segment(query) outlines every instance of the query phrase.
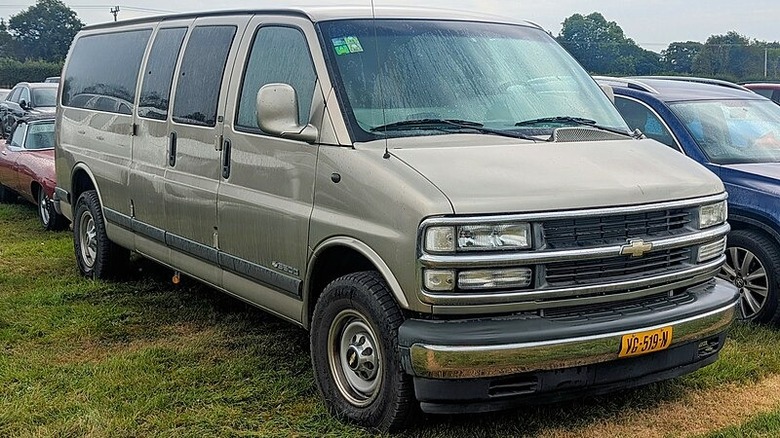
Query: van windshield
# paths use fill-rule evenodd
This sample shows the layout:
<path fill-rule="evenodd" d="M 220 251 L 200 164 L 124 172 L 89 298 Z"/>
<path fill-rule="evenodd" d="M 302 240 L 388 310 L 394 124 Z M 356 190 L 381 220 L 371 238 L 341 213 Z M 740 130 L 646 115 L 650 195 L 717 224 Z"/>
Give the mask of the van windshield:
<path fill-rule="evenodd" d="M 457 21 L 393 20 L 343 20 L 320 23 L 325 54 L 355 140 L 360 141 L 389 137 L 442 134 L 444 125 L 402 123 L 410 121 L 452 120 L 479 124 L 487 128 L 534 135 L 549 135 L 553 130 L 578 119 L 626 132 L 627 126 L 604 93 L 578 64 L 548 35 L 540 29 L 525 26 Z"/>

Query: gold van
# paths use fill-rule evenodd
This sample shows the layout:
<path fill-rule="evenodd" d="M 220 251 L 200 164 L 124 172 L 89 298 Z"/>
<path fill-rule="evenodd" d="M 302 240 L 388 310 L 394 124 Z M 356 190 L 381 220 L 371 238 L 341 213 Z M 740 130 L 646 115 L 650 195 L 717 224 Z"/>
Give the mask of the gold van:
<path fill-rule="evenodd" d="M 722 265 L 727 225 L 724 186 L 712 173 L 682 155 L 630 132 L 604 92 L 548 34 L 534 24 L 492 17 L 418 9 L 316 8 L 301 10 L 234 11 L 154 17 L 85 27 L 74 41 L 65 66 L 57 111 L 57 206 L 73 223 L 76 258 L 82 275 L 100 279 L 125 266 L 129 250 L 159 262 L 309 330 L 315 379 L 329 410 L 350 422 L 387 431 L 403 427 L 415 403 L 430 413 L 484 412 L 508 406 L 622 389 L 684 374 L 716 361 L 736 309 L 737 289 L 714 277 Z"/>

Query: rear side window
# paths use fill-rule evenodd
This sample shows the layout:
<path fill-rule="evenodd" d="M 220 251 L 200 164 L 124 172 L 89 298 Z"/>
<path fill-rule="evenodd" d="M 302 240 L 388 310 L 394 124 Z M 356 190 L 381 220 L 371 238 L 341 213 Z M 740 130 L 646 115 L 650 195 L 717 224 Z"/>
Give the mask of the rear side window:
<path fill-rule="evenodd" d="M 301 31 L 288 27 L 268 26 L 259 29 L 253 42 L 243 80 L 236 123 L 238 127 L 251 131 L 259 131 L 256 115 L 256 95 L 262 86 L 272 83 L 284 83 L 290 85 L 296 90 L 299 110 L 299 125 L 305 125 L 308 121 L 316 80 L 316 76 L 307 43 Z"/>
<path fill-rule="evenodd" d="M 11 102 L 18 103 L 21 90 L 20 88 L 15 88 L 9 95 L 6 100 Z"/>
<path fill-rule="evenodd" d="M 187 28 L 171 28 L 160 30 L 155 39 L 149 57 L 144 75 L 139 104 L 139 116 L 159 120 L 165 120 L 168 114 L 169 102 L 174 72 L 184 37 L 186 33 Z"/>
<path fill-rule="evenodd" d="M 219 95 L 227 59 L 236 30 L 235 26 L 198 26 L 193 30 L 184 53 L 176 90 L 173 112 L 173 121 L 180 123 L 207 126 L 216 126 L 216 121 Z"/>
<path fill-rule="evenodd" d="M 134 105 L 137 82 L 142 59 L 152 30 L 139 30 L 82 37 L 76 41 L 65 75 L 62 104 L 66 106 L 128 114 L 132 113 L 131 109 Z M 110 111 L 104 100 L 87 98 L 98 96 L 105 97 L 113 101 Z M 101 108 L 91 107 L 86 104 L 96 104 L 101 103 Z"/>

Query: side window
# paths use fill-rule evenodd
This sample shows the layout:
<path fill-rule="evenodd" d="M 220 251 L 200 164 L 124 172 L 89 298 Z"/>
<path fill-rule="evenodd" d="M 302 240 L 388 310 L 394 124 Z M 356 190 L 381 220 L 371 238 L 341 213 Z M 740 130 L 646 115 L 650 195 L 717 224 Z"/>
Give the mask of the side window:
<path fill-rule="evenodd" d="M 21 90 L 20 88 L 15 88 L 9 95 L 6 100 L 11 102 L 18 103 Z"/>
<path fill-rule="evenodd" d="M 24 87 L 22 87 L 20 92 L 20 96 L 18 100 L 19 102 L 24 101 L 29 104 L 30 102 L 30 92 L 28 88 Z"/>
<path fill-rule="evenodd" d="M 24 124 L 18 124 L 12 135 L 10 143 L 11 146 L 22 147 L 24 143 L 24 136 L 26 130 Z"/>
<path fill-rule="evenodd" d="M 256 115 L 256 96 L 261 87 L 270 83 L 285 83 L 291 85 L 297 92 L 299 115 L 299 125 L 308 123 L 311 104 L 315 87 L 316 77 L 308 46 L 302 32 L 290 27 L 268 26 L 259 28 L 256 34 L 245 70 L 242 85 L 236 120 L 237 127 L 252 131 L 259 131 Z"/>
<path fill-rule="evenodd" d="M 779 104 L 780 104 L 780 90 L 775 90 L 773 95 L 772 100 Z"/>
<path fill-rule="evenodd" d="M 175 68 L 187 28 L 171 28 L 159 30 L 151 49 L 144 76 L 139 103 L 139 116 L 157 120 L 163 120 L 167 119 L 171 89 Z"/>
<path fill-rule="evenodd" d="M 653 111 L 643 104 L 632 100 L 616 96 L 616 107 L 627 123 L 632 130 L 638 129 L 648 137 L 675 149 L 678 149 L 673 137 L 664 124 L 655 114 Z"/>
<path fill-rule="evenodd" d="M 62 104 L 67 106 L 113 112 L 133 113 L 125 110 L 134 106 L 137 83 L 142 59 L 152 30 L 138 30 L 87 36 L 77 40 L 71 54 L 63 85 Z M 91 97 L 102 96 L 112 101 L 110 106 L 104 100 L 91 98 Z M 93 107 L 100 102 L 100 108 Z"/>
<path fill-rule="evenodd" d="M 215 126 L 216 122 L 219 97 L 227 59 L 236 30 L 235 26 L 198 26 L 193 30 L 185 50 L 179 73 L 179 79 L 177 85 L 173 110 L 173 121 L 180 123 L 208 126 Z"/>

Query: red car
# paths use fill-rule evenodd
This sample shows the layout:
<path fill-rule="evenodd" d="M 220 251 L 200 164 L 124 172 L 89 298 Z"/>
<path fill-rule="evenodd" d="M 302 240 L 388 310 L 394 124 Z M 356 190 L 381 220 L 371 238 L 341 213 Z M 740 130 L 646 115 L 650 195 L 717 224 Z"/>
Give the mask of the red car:
<path fill-rule="evenodd" d="M 52 199 L 56 184 L 54 164 L 54 118 L 50 116 L 21 119 L 15 126 L 8 140 L 0 145 L 0 202 L 12 202 L 19 196 L 37 205 L 39 218 L 45 230 L 64 229 L 68 223 L 67 219 L 56 212 Z"/>

